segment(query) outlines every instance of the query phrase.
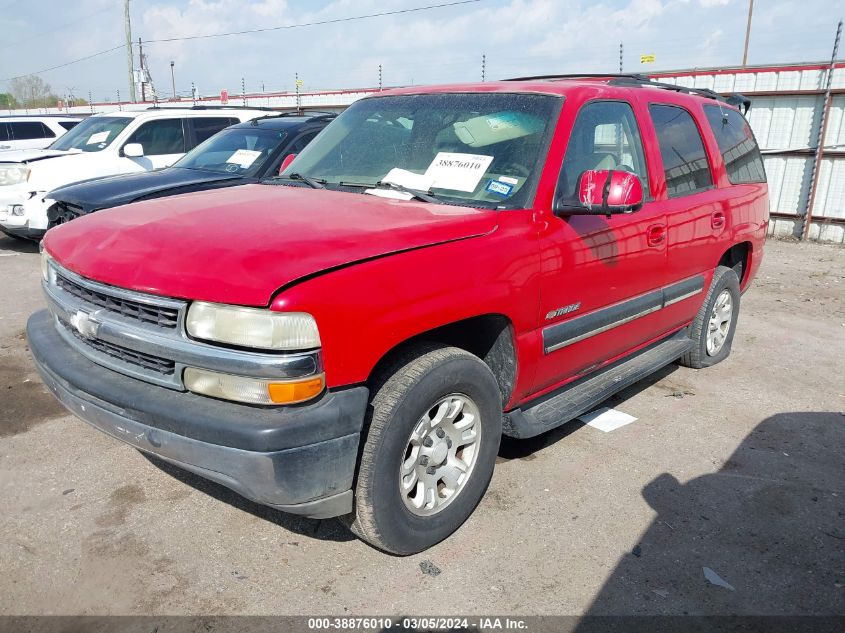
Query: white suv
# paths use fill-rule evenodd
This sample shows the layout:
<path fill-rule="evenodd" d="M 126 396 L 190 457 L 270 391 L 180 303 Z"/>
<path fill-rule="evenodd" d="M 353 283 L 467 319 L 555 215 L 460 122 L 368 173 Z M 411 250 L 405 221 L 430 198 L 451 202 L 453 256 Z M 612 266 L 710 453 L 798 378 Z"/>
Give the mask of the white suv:
<path fill-rule="evenodd" d="M 40 149 L 46 147 L 55 141 L 55 139 L 63 135 L 81 121 L 82 117 L 51 115 L 29 115 L 25 116 L 0 116 L 0 150 L 27 149 Z"/>
<path fill-rule="evenodd" d="M 176 108 L 158 107 L 139 111 L 127 111 L 98 114 L 89 117 L 44 150 L 0 151 L 0 231 L 14 237 L 41 239 L 48 226 L 46 194 L 57 187 L 97 177 L 152 170 L 169 166 L 186 152 L 225 127 L 267 115 L 267 110 L 235 108 Z"/>

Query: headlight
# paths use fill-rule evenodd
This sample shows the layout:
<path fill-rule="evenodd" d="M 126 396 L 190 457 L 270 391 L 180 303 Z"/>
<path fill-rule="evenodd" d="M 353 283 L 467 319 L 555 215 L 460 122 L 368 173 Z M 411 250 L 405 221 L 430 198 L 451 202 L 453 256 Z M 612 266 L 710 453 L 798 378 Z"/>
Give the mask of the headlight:
<path fill-rule="evenodd" d="M 46 249 L 42 248 L 41 251 L 41 269 L 42 277 L 46 282 L 50 282 L 50 274 L 52 258 L 49 254 Z"/>
<path fill-rule="evenodd" d="M 290 381 L 278 381 L 232 375 L 189 367 L 184 370 L 183 378 L 185 386 L 189 391 L 202 395 L 234 401 L 264 405 L 296 404 L 311 399 L 323 392 L 325 386 L 323 374 Z"/>
<path fill-rule="evenodd" d="M 188 310 L 186 324 L 188 334 L 196 338 L 244 347 L 274 350 L 302 350 L 320 347 L 320 340 L 316 322 L 310 314 L 299 312 L 274 312 L 269 310 L 200 302 L 193 302 Z"/>
<path fill-rule="evenodd" d="M 12 166 L 0 166 L 0 186 L 18 184 L 27 181 L 30 175 L 30 169 L 22 165 L 16 165 Z"/>

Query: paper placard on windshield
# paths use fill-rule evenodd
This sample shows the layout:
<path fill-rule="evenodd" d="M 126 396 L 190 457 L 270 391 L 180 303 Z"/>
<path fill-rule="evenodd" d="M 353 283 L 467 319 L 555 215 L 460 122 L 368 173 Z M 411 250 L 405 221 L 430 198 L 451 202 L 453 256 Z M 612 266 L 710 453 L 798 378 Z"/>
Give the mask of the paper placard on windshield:
<path fill-rule="evenodd" d="M 228 163 L 235 164 L 243 168 L 247 168 L 251 166 L 257 158 L 261 155 L 261 151 L 257 151 L 242 149 L 238 149 L 225 161 Z"/>
<path fill-rule="evenodd" d="M 97 144 L 106 142 L 109 136 L 109 131 L 103 131 L 92 134 L 89 138 L 86 143 L 88 145 L 93 144 Z"/>
<path fill-rule="evenodd" d="M 432 178 L 426 174 L 417 174 L 408 170 L 397 168 L 392 168 L 380 181 L 390 183 L 411 189 L 427 192 L 432 186 Z"/>
<path fill-rule="evenodd" d="M 405 192 L 388 189 L 368 189 L 363 192 L 367 194 L 385 198 L 408 201 L 413 199 L 413 195 Z"/>
<path fill-rule="evenodd" d="M 425 172 L 425 176 L 430 178 L 432 182 L 432 187 L 467 192 L 473 192 L 492 161 L 493 156 L 446 152 L 439 152 Z"/>

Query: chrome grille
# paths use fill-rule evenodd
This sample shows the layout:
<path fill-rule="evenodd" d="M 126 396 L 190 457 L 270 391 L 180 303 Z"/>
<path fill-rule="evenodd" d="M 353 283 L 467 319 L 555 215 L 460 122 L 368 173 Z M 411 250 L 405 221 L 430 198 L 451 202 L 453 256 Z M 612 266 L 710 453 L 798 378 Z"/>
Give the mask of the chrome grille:
<path fill-rule="evenodd" d="M 59 272 L 56 276 L 56 285 L 63 290 L 87 303 L 110 311 L 125 317 L 156 326 L 173 329 L 177 327 L 179 319 L 179 309 L 147 304 L 120 297 L 115 296 L 83 286 L 64 276 Z"/>
<path fill-rule="evenodd" d="M 126 348 L 103 340 L 84 337 L 79 332 L 63 319 L 58 320 L 73 336 L 76 340 L 98 352 L 104 354 L 128 364 L 166 376 L 172 376 L 175 370 L 175 362 L 149 354 Z"/>

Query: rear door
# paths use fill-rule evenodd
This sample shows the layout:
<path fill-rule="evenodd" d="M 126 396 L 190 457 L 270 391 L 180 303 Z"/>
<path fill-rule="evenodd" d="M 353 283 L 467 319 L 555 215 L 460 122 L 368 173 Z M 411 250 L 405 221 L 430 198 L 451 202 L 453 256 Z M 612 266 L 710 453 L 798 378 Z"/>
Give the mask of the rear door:
<path fill-rule="evenodd" d="M 189 135 L 188 140 L 188 150 L 192 149 L 212 136 L 229 126 L 239 123 L 239 119 L 232 117 L 218 117 L 192 117 L 188 118 Z"/>
<path fill-rule="evenodd" d="M 39 121 L 14 121 L 8 123 L 13 141 L 12 145 L 16 149 L 38 149 L 43 148 L 50 144 L 57 135 L 45 125 Z"/>
<path fill-rule="evenodd" d="M 705 144 L 705 137 L 693 110 L 675 104 L 651 102 L 648 107 L 662 166 L 660 176 L 660 195 L 666 210 L 668 225 L 668 250 L 667 271 L 669 278 L 665 295 L 665 308 L 662 313 L 667 329 L 682 325 L 692 320 L 700 307 L 706 288 L 710 282 L 713 270 L 721 255 L 730 245 L 720 246 L 729 239 L 727 228 L 729 214 L 727 208 L 730 197 L 729 190 L 716 188 L 714 176 L 713 162 Z"/>
<path fill-rule="evenodd" d="M 587 169 L 613 169 L 634 172 L 642 180 L 646 198 L 643 208 L 635 213 L 609 216 L 579 215 L 553 218 L 541 244 L 541 313 L 543 353 L 538 369 L 535 391 L 546 389 L 574 376 L 589 372 L 601 364 L 657 337 L 662 331 L 659 306 L 666 277 L 665 210 L 648 195 L 650 179 L 639 124 L 642 115 L 628 101 L 590 101 L 581 107 L 571 132 L 555 195 L 558 202 L 574 197 L 578 178 Z"/>

